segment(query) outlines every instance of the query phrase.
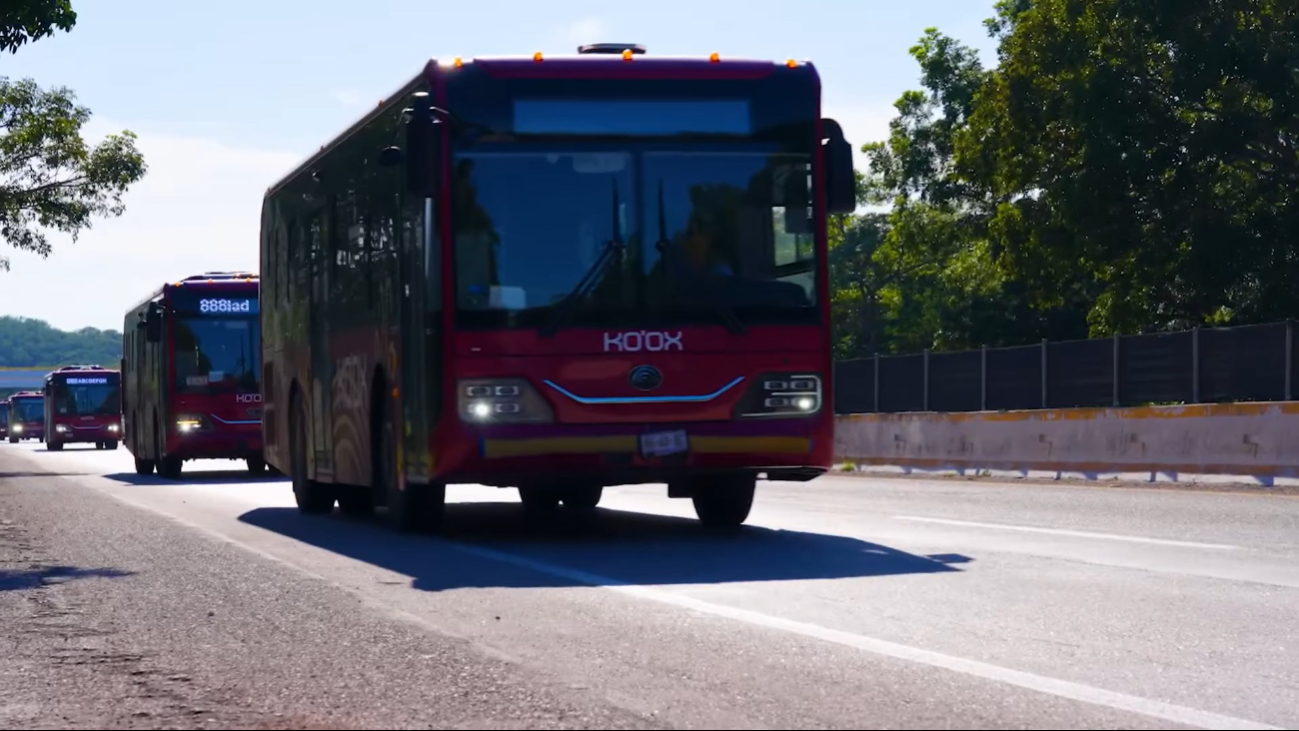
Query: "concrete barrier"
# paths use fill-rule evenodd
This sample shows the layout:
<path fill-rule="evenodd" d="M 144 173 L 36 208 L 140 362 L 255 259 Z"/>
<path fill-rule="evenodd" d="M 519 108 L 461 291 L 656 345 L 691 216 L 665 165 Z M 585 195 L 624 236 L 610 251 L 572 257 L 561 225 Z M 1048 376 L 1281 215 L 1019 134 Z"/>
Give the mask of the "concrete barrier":
<path fill-rule="evenodd" d="M 836 424 L 836 457 L 843 463 L 861 466 L 893 466 L 932 470 L 961 469 L 1100 473 L 1148 471 L 1286 477 L 1299 475 L 1299 403 L 1285 402 L 1125 408 L 1063 409 L 1002 412 L 869 414 L 840 416 Z"/>

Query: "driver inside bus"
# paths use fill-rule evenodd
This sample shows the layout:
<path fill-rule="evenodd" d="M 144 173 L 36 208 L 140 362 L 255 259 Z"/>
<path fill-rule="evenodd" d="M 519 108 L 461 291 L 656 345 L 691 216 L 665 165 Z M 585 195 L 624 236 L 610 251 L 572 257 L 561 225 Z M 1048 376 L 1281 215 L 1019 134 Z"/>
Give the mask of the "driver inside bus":
<path fill-rule="evenodd" d="M 679 245 L 683 262 L 693 278 L 714 277 L 736 277 L 735 270 L 727 261 L 722 249 L 724 236 L 722 227 L 706 213 L 696 208 L 690 217 Z"/>

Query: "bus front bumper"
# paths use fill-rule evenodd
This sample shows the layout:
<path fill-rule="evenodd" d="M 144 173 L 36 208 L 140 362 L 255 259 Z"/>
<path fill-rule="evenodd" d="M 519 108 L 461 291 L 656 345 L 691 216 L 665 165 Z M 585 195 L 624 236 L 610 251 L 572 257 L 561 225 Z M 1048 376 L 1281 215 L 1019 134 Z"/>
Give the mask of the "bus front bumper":
<path fill-rule="evenodd" d="M 801 420 L 772 420 L 756 422 L 665 423 L 642 426 L 617 425 L 583 426 L 541 425 L 466 428 L 465 434 L 434 453 L 446 456 L 434 465 L 439 481 L 514 486 L 538 479 L 594 479 L 607 485 L 657 483 L 701 474 L 743 471 L 765 473 L 772 479 L 806 480 L 825 472 L 832 463 L 832 431 L 823 436 L 818 433 L 820 418 Z"/>
<path fill-rule="evenodd" d="M 262 457 L 262 436 L 260 427 L 253 429 L 228 429 L 185 433 L 175 432 L 169 435 L 167 455 L 185 460 L 206 459 L 230 459 L 235 460 Z"/>

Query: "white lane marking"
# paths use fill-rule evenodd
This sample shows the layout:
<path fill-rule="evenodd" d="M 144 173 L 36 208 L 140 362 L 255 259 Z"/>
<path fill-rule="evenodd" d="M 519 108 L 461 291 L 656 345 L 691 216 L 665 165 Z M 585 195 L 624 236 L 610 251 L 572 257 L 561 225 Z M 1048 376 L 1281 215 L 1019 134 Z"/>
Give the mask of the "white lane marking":
<path fill-rule="evenodd" d="M 1162 539 L 1128 535 L 1011 525 L 910 516 L 894 516 L 895 520 L 964 527 L 969 527 L 1084 538 L 1108 540 L 1177 547 L 1219 550 L 1240 550 L 1240 546 Z"/>
<path fill-rule="evenodd" d="M 1137 714 L 1170 722 L 1205 729 L 1254 729 L 1271 731 L 1279 727 L 1154 700 L 1127 695 L 1073 682 L 1034 674 L 802 622 L 710 602 L 659 590 L 487 548 L 451 543 L 453 548 L 469 555 L 508 564 L 630 596 L 714 616 L 836 644 L 887 657 L 969 675 L 1059 697 Z"/>

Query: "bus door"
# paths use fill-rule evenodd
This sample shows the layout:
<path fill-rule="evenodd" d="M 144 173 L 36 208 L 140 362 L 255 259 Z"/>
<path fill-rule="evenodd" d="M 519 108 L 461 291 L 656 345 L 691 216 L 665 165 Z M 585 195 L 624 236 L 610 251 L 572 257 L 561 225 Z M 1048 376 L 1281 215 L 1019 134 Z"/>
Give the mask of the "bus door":
<path fill-rule="evenodd" d="M 429 444 L 433 425 L 439 416 L 441 395 L 440 340 L 440 276 L 433 199 L 407 195 L 402 198 L 399 280 L 399 336 L 401 359 L 398 378 L 402 395 L 402 473 L 408 483 L 427 483 L 434 466 Z"/>
<path fill-rule="evenodd" d="M 331 234 L 326 207 L 322 208 L 311 219 L 309 230 L 305 232 L 308 246 L 307 256 L 310 281 L 307 301 L 309 335 L 307 339 L 310 361 L 311 387 L 312 449 L 314 453 L 315 478 L 330 481 L 333 475 L 332 446 L 333 426 L 331 393 L 334 373 L 334 368 L 328 324 L 330 281 L 329 273 L 331 268 L 325 260 L 325 243 Z"/>

